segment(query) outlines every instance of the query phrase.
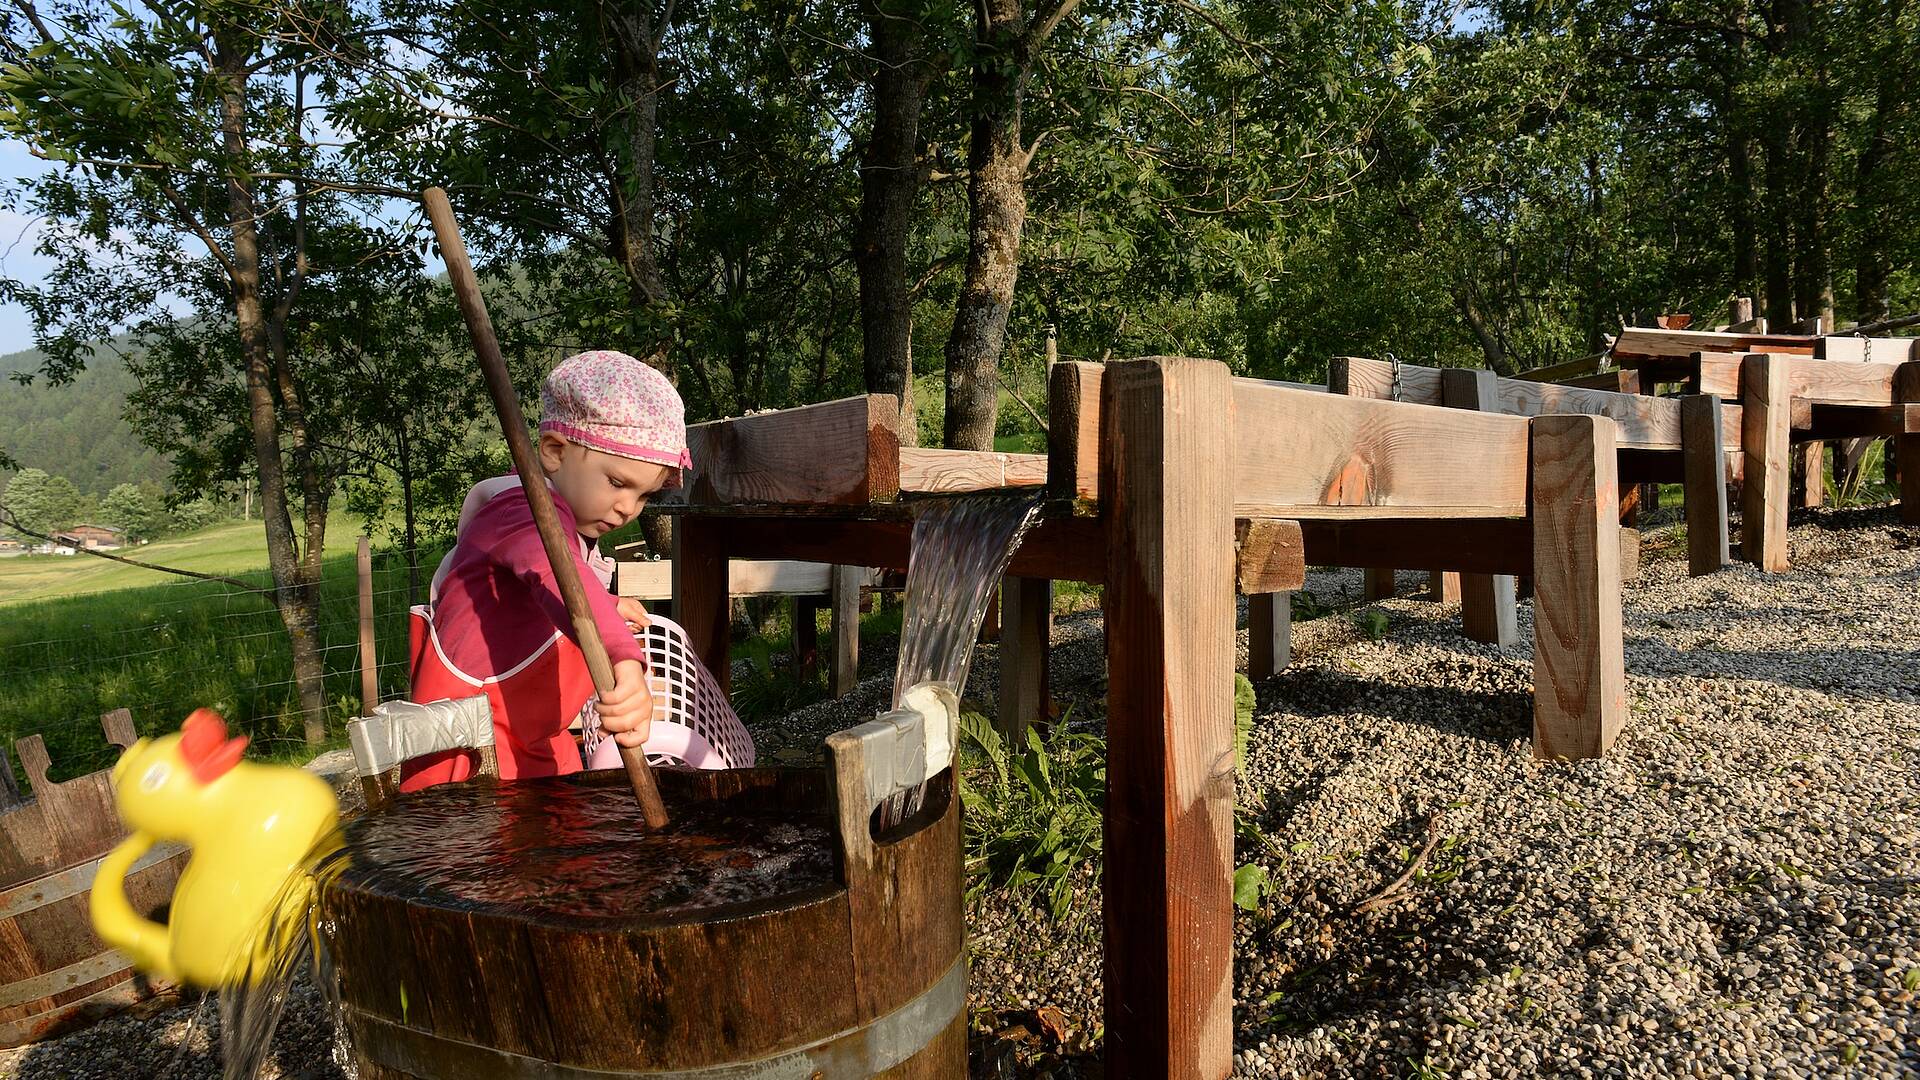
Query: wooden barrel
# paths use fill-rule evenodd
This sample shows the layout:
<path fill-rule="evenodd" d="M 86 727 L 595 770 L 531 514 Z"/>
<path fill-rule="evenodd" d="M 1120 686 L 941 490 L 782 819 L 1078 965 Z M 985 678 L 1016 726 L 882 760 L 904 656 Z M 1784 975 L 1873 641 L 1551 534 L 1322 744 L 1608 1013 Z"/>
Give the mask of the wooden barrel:
<path fill-rule="evenodd" d="M 49 755 L 37 734 L 15 744 L 34 796 L 0 812 L 0 1046 L 12 1047 L 70 1031 L 150 996 L 163 986 L 136 974 L 124 956 L 106 947 L 93 933 L 89 917 L 90 892 L 100 859 L 126 835 L 114 808 L 109 769 L 61 783 L 48 781 Z M 161 918 L 187 854 L 185 847 L 161 844 L 136 863 L 127 879 L 128 900 L 147 917 Z M 101 717 L 109 742 L 125 748 L 135 739 L 130 715 L 123 710 Z"/>
<path fill-rule="evenodd" d="M 600 849 L 565 831 L 564 814 L 492 821 L 504 839 L 498 856 L 474 860 L 474 880 L 485 883 L 518 857 L 506 848 L 547 842 L 540 871 L 561 897 L 524 906 L 503 901 L 482 884 L 448 889 L 399 872 L 349 831 L 352 866 L 326 886 L 322 927 L 329 927 L 346 1021 L 362 1078 L 605 1080 L 612 1077 L 757 1078 L 959 1078 L 967 1075 L 959 813 L 949 770 L 934 777 L 923 810 L 885 836 L 872 836 L 872 804 L 856 797 L 843 809 L 836 793 L 858 788 L 822 770 L 762 769 L 708 772 L 663 768 L 658 775 L 677 829 L 702 830 L 701 814 L 737 824 L 707 830 L 720 857 L 736 849 L 732 827 L 770 836 L 817 827 L 821 869 L 753 898 L 716 891 L 719 903 L 598 911 L 619 906 L 560 885 L 568 852 L 622 854 L 624 835 Z M 624 774 L 617 771 L 509 784 L 483 779 L 399 797 L 366 816 L 428 814 L 441 794 L 468 787 L 501 799 L 540 786 L 600 789 L 631 805 Z M 433 842 L 419 832 L 409 844 L 386 845 L 396 860 Z M 785 850 L 759 866 L 795 856 Z"/>

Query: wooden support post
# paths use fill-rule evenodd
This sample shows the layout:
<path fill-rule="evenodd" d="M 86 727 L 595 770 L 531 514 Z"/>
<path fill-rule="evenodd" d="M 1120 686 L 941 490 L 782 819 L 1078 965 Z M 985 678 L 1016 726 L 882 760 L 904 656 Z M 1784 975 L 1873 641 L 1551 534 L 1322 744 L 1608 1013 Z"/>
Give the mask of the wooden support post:
<path fill-rule="evenodd" d="M 1461 597 L 1461 576 L 1457 572 L 1447 571 L 1430 571 L 1427 600 L 1438 603 L 1458 603 Z"/>
<path fill-rule="evenodd" d="M 1290 604 L 1292 592 L 1274 592 L 1248 595 L 1249 659 L 1248 677 L 1255 680 L 1271 678 L 1290 666 L 1291 628 Z"/>
<path fill-rule="evenodd" d="M 1462 574 L 1459 579 L 1463 629 L 1468 639 L 1505 646 L 1518 642 L 1517 587 L 1513 575 Z M 1498 409 L 1498 379 L 1490 370 L 1447 369 L 1442 372 L 1441 398 L 1446 407 L 1490 412 Z"/>
<path fill-rule="evenodd" d="M 1742 451 L 1745 462 L 1743 489 L 1742 557 L 1768 573 L 1788 569 L 1787 532 L 1791 409 L 1790 376 L 1791 357 L 1757 353 L 1744 359 L 1741 374 L 1743 416 Z"/>
<path fill-rule="evenodd" d="M 830 574 L 833 646 L 833 664 L 830 677 L 830 692 L 836 698 L 844 697 L 857 685 L 861 595 L 861 583 L 866 568 L 834 565 Z"/>
<path fill-rule="evenodd" d="M 1796 505 L 1805 508 L 1816 508 L 1824 505 L 1825 443 L 1820 441 L 1808 441 L 1795 448 L 1795 464 L 1800 486 Z"/>
<path fill-rule="evenodd" d="M 1681 401 L 1684 483 L 1689 571 L 1694 577 L 1716 572 L 1729 561 L 1729 544 L 1726 464 L 1720 398 L 1712 395 L 1693 395 Z"/>
<path fill-rule="evenodd" d="M 673 532 L 673 590 L 675 602 L 675 619 L 685 630 L 694 653 L 705 664 L 724 693 L 730 691 L 730 659 L 731 599 L 729 589 L 728 557 L 724 545 L 725 526 L 718 519 L 686 514 L 677 520 Z"/>
<path fill-rule="evenodd" d="M 1233 820 L 1232 671 L 1234 666 L 1233 499 L 1228 469 L 1233 424 L 1228 369 L 1215 361 L 1160 358 L 1111 364 L 1107 369 L 1101 407 L 1100 486 L 1109 536 L 1105 598 L 1109 681 L 1108 773 L 1103 870 L 1106 1075 L 1122 1080 L 1221 1080 L 1232 1067 Z"/>
<path fill-rule="evenodd" d="M 1910 524 L 1920 524 L 1920 435 L 1909 423 L 1905 432 L 1892 438 L 1887 460 L 1892 461 L 1897 457 L 1901 521 Z M 1894 377 L 1894 400 L 1903 403 L 1920 403 L 1920 359 L 1901 364 Z"/>
<path fill-rule="evenodd" d="M 1563 415 L 1535 418 L 1532 437 L 1535 609 L 1534 681 L 1535 689 L 1534 752 L 1540 759 L 1600 757 L 1613 744 L 1626 715 L 1617 498 L 1617 457 L 1614 422 L 1607 418 Z"/>
<path fill-rule="evenodd" d="M 804 683 L 810 682 L 819 670 L 819 650 L 817 616 L 822 601 L 816 596 L 793 596 L 791 609 L 792 625 L 792 646 L 795 670 L 798 680 Z"/>
<path fill-rule="evenodd" d="M 1048 664 L 1052 622 L 1052 592 L 1049 580 L 1008 576 L 1002 585 L 999 681 L 999 707 L 996 725 L 1015 747 L 1025 747 L 1027 724 L 1047 724 L 1049 699 Z"/>
<path fill-rule="evenodd" d="M 376 645 L 374 599 L 370 537 L 361 534 L 357 546 L 357 567 L 359 610 L 359 653 L 361 684 L 361 716 L 371 716 L 380 699 Z"/>
<path fill-rule="evenodd" d="M 1395 571 L 1391 569 L 1369 568 L 1363 571 L 1363 599 L 1369 602 L 1393 598 L 1396 591 Z"/>

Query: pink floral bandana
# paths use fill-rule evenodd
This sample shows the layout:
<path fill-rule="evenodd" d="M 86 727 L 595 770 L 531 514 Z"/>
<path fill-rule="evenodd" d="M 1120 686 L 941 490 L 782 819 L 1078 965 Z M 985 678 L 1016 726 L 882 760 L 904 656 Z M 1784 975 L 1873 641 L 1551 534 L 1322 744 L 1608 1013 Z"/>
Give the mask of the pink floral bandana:
<path fill-rule="evenodd" d="M 684 408 L 680 395 L 662 373 L 634 357 L 618 351 L 594 350 L 568 357 L 549 374 L 543 386 L 541 432 L 553 432 L 582 445 L 614 455 L 661 464 L 684 472 L 692 463 L 686 443 Z M 668 479 L 667 487 L 679 486 L 679 472 Z"/>

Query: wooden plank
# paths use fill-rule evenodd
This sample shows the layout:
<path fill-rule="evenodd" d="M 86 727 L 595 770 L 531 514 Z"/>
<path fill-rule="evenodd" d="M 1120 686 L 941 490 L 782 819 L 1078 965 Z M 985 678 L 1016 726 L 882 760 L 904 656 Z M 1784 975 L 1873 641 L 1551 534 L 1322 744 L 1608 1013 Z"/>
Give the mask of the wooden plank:
<path fill-rule="evenodd" d="M 1108 1076 L 1121 1079 L 1220 1080 L 1232 1067 L 1233 667 L 1232 487 L 1221 463 L 1232 445 L 1231 385 L 1224 365 L 1193 360 L 1140 360 L 1110 365 L 1103 390 L 1102 490 L 1108 492 L 1110 581 L 1105 592 L 1109 683 L 1108 776 L 1103 857 L 1105 1058 Z"/>
<path fill-rule="evenodd" d="M 1513 575 L 1464 574 L 1457 577 L 1463 630 L 1469 639 L 1504 646 L 1518 642 L 1517 588 Z M 1442 403 L 1449 407 L 1474 411 L 1491 411 L 1501 406 L 1500 383 L 1491 372 L 1464 370 L 1445 371 L 1442 378 Z"/>
<path fill-rule="evenodd" d="M 1532 571 L 1532 526 L 1526 519 L 1471 519 L 1452 520 L 1410 519 L 1391 521 L 1330 521 L 1309 519 L 1300 521 L 1307 565 L 1369 568 L 1386 573 L 1396 567 L 1418 570 L 1449 569 L 1470 573 L 1519 574 Z"/>
<path fill-rule="evenodd" d="M 729 591 L 732 596 L 814 596 L 827 594 L 830 588 L 832 567 L 824 563 L 784 560 L 754 560 L 736 559 L 728 566 Z M 673 598 L 673 562 L 669 560 L 623 561 L 618 564 L 616 587 L 619 596 L 647 600 L 660 600 Z M 873 583 L 870 574 L 863 584 Z"/>
<path fill-rule="evenodd" d="M 683 488 L 658 500 L 695 506 L 767 503 L 798 505 L 855 505 L 892 499 L 900 491 L 901 420 L 896 399 L 889 395 L 868 395 L 779 411 L 692 425 L 686 431 L 693 464 Z"/>
<path fill-rule="evenodd" d="M 900 450 L 899 491 L 914 493 L 959 493 L 1046 485 L 1049 460 L 1045 454 L 1021 454 L 903 446 Z"/>
<path fill-rule="evenodd" d="M 1817 439 L 1800 443 L 1791 450 L 1799 486 L 1796 504 L 1802 508 L 1815 508 L 1824 505 L 1825 444 Z"/>
<path fill-rule="evenodd" d="M 1028 725 L 1048 723 L 1049 655 L 1052 624 L 1052 583 L 1044 579 L 1005 577 L 1001 589 L 1002 629 L 1000 637 L 997 728 L 1017 747 L 1025 747 Z"/>
<path fill-rule="evenodd" d="M 1700 353 L 1694 357 L 1694 372 L 1689 381 L 1689 393 L 1719 396 L 1726 400 L 1738 400 L 1740 396 L 1740 372 L 1746 353 Z"/>
<path fill-rule="evenodd" d="M 1592 355 L 1520 372 L 1516 377 L 1524 380 L 1550 382 L 1564 382 L 1569 379 L 1590 375 L 1599 371 L 1607 362 L 1607 353 L 1601 352 Z"/>
<path fill-rule="evenodd" d="M 1689 571 L 1694 577 L 1716 572 L 1730 560 L 1726 462 L 1720 398 L 1710 395 L 1693 395 L 1681 400 L 1683 423 L 1684 508 L 1687 528 Z"/>
<path fill-rule="evenodd" d="M 673 533 L 672 575 L 675 620 L 686 632 L 691 649 L 715 677 L 723 693 L 730 689 L 731 596 L 728 590 L 728 553 L 725 538 L 733 530 L 715 519 L 692 515 L 677 520 Z"/>
<path fill-rule="evenodd" d="M 1779 572 L 1788 568 L 1787 535 L 1791 409 L 1790 372 L 1793 358 L 1758 354 L 1745 359 L 1742 378 L 1744 483 L 1742 489 L 1742 558 L 1766 571 Z"/>
<path fill-rule="evenodd" d="M 1524 417 L 1566 413 L 1604 415 L 1614 418 L 1621 429 L 1618 444 L 1623 447 L 1678 450 L 1681 442 L 1678 402 L 1663 398 L 1515 379 L 1494 378 L 1492 399 L 1478 411 Z M 1399 374 L 1403 400 L 1429 404 L 1446 404 L 1444 387 L 1448 371 L 1470 373 L 1475 369 L 1441 369 L 1402 365 Z M 1386 397 L 1377 391 L 1391 382 L 1391 364 L 1364 358 L 1346 358 L 1349 386 L 1358 385 L 1371 392 L 1360 396 Z"/>
<path fill-rule="evenodd" d="M 1249 663 L 1248 673 L 1249 679 L 1258 680 L 1275 677 L 1290 665 L 1291 624 L 1290 607 L 1292 591 L 1248 594 Z"/>
<path fill-rule="evenodd" d="M 1882 436 L 1895 436 L 1911 431 L 1920 421 L 1920 405 L 1900 404 L 1885 407 L 1815 404 L 1810 405 L 1806 437 L 1823 439 L 1855 439 Z"/>
<path fill-rule="evenodd" d="M 1829 361 L 1899 363 L 1920 357 L 1920 338 L 1908 337 L 1887 337 L 1877 338 L 1846 335 L 1830 335 L 1816 340 L 1814 356 Z"/>
<path fill-rule="evenodd" d="M 894 519 L 792 518 L 769 516 L 721 519 L 728 552 L 740 558 L 798 558 L 815 561 L 842 561 L 849 564 L 904 572 L 908 567 L 912 521 Z M 1006 572 L 1018 576 L 1100 583 L 1106 571 L 1104 531 L 1096 518 L 1042 517 L 1024 536 Z"/>
<path fill-rule="evenodd" d="M 874 572 L 864 567 L 834 566 L 830 572 L 833 628 L 833 662 L 830 674 L 830 692 L 836 698 L 844 697 L 857 686 L 860 619 L 860 593 L 863 581 L 871 579 Z"/>
<path fill-rule="evenodd" d="M 1901 521 L 1908 524 L 1920 524 L 1920 423 L 1913 423 L 1920 410 L 1920 358 L 1901 365 L 1895 379 L 1895 390 L 1898 400 L 1906 403 L 1906 417 L 1909 423 L 1904 432 L 1895 439 L 1890 449 L 1898 464 Z"/>
<path fill-rule="evenodd" d="M 1829 361 L 1806 358 L 1790 358 L 1786 360 L 1788 368 L 1788 391 L 1795 398 L 1814 403 L 1888 406 L 1894 404 L 1893 381 L 1900 363 L 1865 363 Z"/>
<path fill-rule="evenodd" d="M 1815 339 L 1809 336 L 1744 334 L 1709 331 L 1674 330 L 1640 327 L 1627 327 L 1622 329 L 1611 350 L 1614 359 L 1638 357 L 1685 357 L 1697 352 L 1769 352 L 1781 355 L 1812 356 Z"/>
<path fill-rule="evenodd" d="M 1306 565 L 1301 529 L 1299 522 L 1267 519 L 1241 519 L 1235 521 L 1236 587 L 1240 593 L 1248 595 L 1297 590 L 1304 586 Z"/>
<path fill-rule="evenodd" d="M 1547 416 L 1533 420 L 1535 644 L 1535 756 L 1546 759 L 1599 757 L 1613 744 L 1626 715 L 1617 505 L 1616 450 L 1611 419 L 1588 416 Z"/>
<path fill-rule="evenodd" d="M 1394 365 L 1390 362 L 1361 357 L 1336 357 L 1330 362 L 1329 389 L 1333 394 L 1435 405 L 1441 402 L 1441 369 L 1402 363 L 1399 367 L 1398 385 L 1395 384 Z"/>
<path fill-rule="evenodd" d="M 1232 391 L 1235 438 L 1232 474 L 1237 517 L 1399 517 L 1421 514 L 1442 517 L 1523 517 L 1527 507 L 1526 423 L 1524 419 L 1332 394 L 1320 395 L 1235 381 Z"/>
<path fill-rule="evenodd" d="M 1077 362 L 1063 362 L 1052 366 L 1049 377 L 1048 486 L 1050 497 L 1066 500 L 1096 498 L 1098 489 L 1101 382 L 1102 365 Z"/>
<path fill-rule="evenodd" d="M 1555 380 L 1560 385 L 1627 394 L 1641 394 L 1642 382 L 1639 371 L 1627 369 L 1614 369 L 1586 376 Z"/>

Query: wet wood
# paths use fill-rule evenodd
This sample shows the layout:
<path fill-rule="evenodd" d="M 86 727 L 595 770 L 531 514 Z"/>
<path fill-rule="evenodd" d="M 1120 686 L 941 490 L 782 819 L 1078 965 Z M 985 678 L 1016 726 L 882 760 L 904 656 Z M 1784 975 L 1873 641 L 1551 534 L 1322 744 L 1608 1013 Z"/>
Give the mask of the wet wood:
<path fill-rule="evenodd" d="M 1535 756 L 1547 759 L 1597 757 L 1610 749 L 1626 716 L 1621 599 L 1620 537 L 1617 516 L 1616 450 L 1611 419 L 1586 416 L 1548 416 L 1533 420 Z"/>
<path fill-rule="evenodd" d="M 1226 367 L 1207 361 L 1150 359 L 1114 364 L 1106 372 L 1100 471 L 1111 568 L 1105 593 L 1109 673 L 1108 776 L 1103 867 L 1106 1060 L 1108 1076 L 1219 1080 L 1232 1068 L 1233 736 L 1231 674 L 1234 664 L 1231 486 L 1219 463 L 1249 432 L 1229 408 L 1234 392 Z M 1338 404 L 1343 398 L 1264 388 L 1263 392 Z"/>
<path fill-rule="evenodd" d="M 1689 573 L 1696 576 L 1717 572 L 1730 560 L 1726 457 L 1720 413 L 1723 407 L 1718 396 L 1694 395 L 1681 400 L 1683 427 L 1683 457 Z"/>
<path fill-rule="evenodd" d="M 1768 572 L 1781 572 L 1788 568 L 1787 533 L 1791 415 L 1790 366 L 1794 359 L 1760 354 L 1745 359 L 1742 376 L 1744 481 L 1743 485 L 1742 558 Z"/>

